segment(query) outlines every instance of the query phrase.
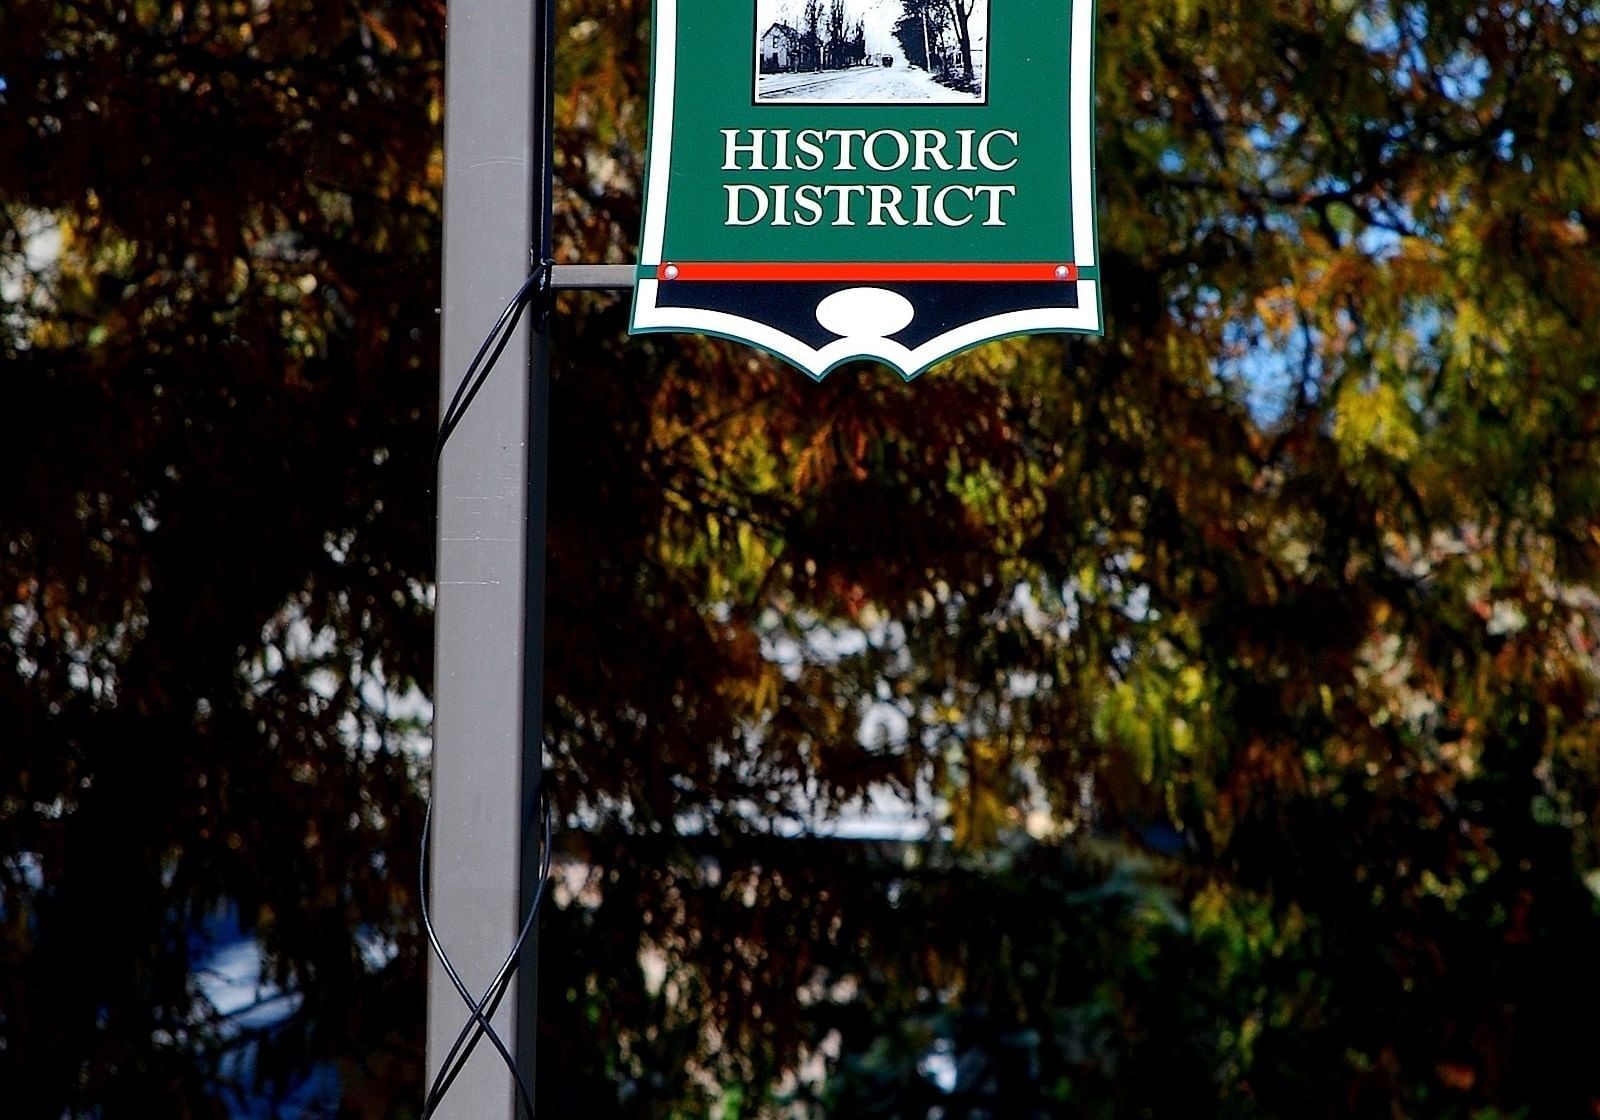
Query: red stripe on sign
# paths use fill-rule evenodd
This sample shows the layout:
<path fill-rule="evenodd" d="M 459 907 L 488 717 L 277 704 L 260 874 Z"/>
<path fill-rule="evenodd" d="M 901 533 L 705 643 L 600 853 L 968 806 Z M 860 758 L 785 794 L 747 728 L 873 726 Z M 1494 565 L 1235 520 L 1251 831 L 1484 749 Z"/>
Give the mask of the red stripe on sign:
<path fill-rule="evenodd" d="M 1079 278 L 1076 265 L 1067 263 L 994 264 L 990 263 L 792 263 L 682 262 L 666 262 L 656 267 L 656 279 L 667 281 L 827 281 L 855 283 L 909 281 L 986 282 L 1074 282 Z"/>

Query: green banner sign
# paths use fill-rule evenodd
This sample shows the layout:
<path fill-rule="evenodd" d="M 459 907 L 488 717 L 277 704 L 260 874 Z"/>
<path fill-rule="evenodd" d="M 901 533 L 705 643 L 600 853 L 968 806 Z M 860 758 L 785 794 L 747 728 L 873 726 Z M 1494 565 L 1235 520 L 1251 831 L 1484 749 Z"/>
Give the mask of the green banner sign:
<path fill-rule="evenodd" d="M 952 353 L 994 338 L 1047 331 L 1100 333 L 1101 321 L 1094 206 L 1092 1 L 1088 0 L 655 0 L 653 85 L 640 268 L 631 323 L 634 332 L 687 331 L 728 337 L 762 347 L 820 378 L 841 362 L 863 358 L 881 360 L 909 378 Z"/>

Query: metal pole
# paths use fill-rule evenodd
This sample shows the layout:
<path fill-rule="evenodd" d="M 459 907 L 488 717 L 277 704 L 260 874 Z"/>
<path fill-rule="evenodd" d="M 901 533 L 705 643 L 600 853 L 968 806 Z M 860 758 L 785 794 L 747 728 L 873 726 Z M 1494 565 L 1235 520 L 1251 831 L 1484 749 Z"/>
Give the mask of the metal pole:
<path fill-rule="evenodd" d="M 530 368 L 526 588 L 523 616 L 525 661 L 521 783 L 523 832 L 519 912 L 526 915 L 540 888 L 537 842 L 544 734 L 543 709 L 547 501 L 549 464 L 550 390 L 548 305 L 536 306 Z M 533 159 L 529 177 L 532 187 L 531 211 L 534 230 L 530 267 L 540 268 L 552 255 L 554 10 L 556 0 L 532 0 L 534 34 L 531 41 L 531 130 Z M 538 1030 L 538 926 L 530 934 L 517 976 L 516 1051 L 519 1066 L 530 1088 L 535 1082 Z"/>
<path fill-rule="evenodd" d="M 434 812 L 430 862 L 431 910 L 444 947 L 475 994 L 483 989 L 515 939 L 536 859 L 535 797 L 541 762 L 545 476 L 548 405 L 547 344 L 537 307 L 512 343 L 445 450 L 440 470 L 433 779 Z M 501 307 L 548 250 L 548 3 L 542 0 L 450 0 L 446 63 L 444 256 L 441 393 L 447 401 Z M 490 1046 L 480 1044 L 436 1114 L 440 1118 L 511 1118 L 515 1108 L 511 1078 Z M 525 949 L 514 1000 L 507 997 L 493 1021 L 504 1039 L 516 1038 L 519 1070 L 533 1083 L 537 957 L 532 943 Z M 428 971 L 427 1056 L 430 1079 L 468 1015 L 435 959 Z"/>

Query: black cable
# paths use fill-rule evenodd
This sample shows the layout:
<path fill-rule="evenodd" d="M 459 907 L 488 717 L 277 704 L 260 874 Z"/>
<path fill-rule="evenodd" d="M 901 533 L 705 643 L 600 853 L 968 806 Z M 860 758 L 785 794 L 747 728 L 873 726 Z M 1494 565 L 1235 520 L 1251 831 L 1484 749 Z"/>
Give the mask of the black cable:
<path fill-rule="evenodd" d="M 551 861 L 552 816 L 548 799 L 541 790 L 540 798 L 542 822 L 541 839 L 540 881 L 513 946 L 481 996 L 476 1002 L 447 955 L 432 924 L 427 899 L 426 855 L 431 828 L 431 795 L 428 801 L 422 834 L 423 867 L 419 876 L 421 889 L 420 900 L 423 922 L 428 938 L 456 992 L 472 1012 L 444 1057 L 425 1100 L 423 1115 L 424 1120 L 433 1114 L 481 1040 L 487 1037 L 513 1075 L 519 1097 L 530 1117 L 534 1114 L 531 1094 L 511 1052 L 490 1021 L 516 972 L 522 950 L 534 927 L 545 892 Z"/>
<path fill-rule="evenodd" d="M 546 299 L 550 289 L 551 263 L 545 262 L 526 279 L 491 328 L 478 350 L 441 417 L 439 429 L 434 448 L 433 467 L 436 478 L 446 444 L 508 344 L 523 313 L 536 294 Z M 483 360 L 492 347 L 493 352 L 485 366 Z"/>
<path fill-rule="evenodd" d="M 519 966 L 521 953 L 535 926 L 545 894 L 551 865 L 553 823 L 551 802 L 541 782 L 538 797 L 541 818 L 539 882 L 512 948 L 480 997 L 475 1000 L 445 950 L 433 924 L 428 903 L 428 862 L 433 801 L 431 785 L 428 793 L 420 842 L 419 897 L 421 918 L 428 940 L 455 990 L 471 1013 L 444 1057 L 425 1098 L 421 1120 L 431 1118 L 478 1045 L 486 1037 L 512 1075 L 519 1100 L 530 1119 L 534 1116 L 533 1096 L 511 1052 L 491 1022 Z M 432 460 L 433 477 L 437 479 L 445 447 L 509 343 L 525 310 L 537 297 L 543 310 L 547 309 L 552 266 L 546 260 L 523 283 L 489 330 L 441 417 Z"/>

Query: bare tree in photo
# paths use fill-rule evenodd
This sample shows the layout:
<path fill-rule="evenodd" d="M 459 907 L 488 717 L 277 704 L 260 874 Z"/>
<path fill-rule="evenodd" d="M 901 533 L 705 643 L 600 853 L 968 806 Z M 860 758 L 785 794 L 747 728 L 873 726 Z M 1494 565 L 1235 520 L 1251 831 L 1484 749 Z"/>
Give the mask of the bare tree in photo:
<path fill-rule="evenodd" d="M 906 59 L 911 65 L 934 73 L 938 68 L 938 45 L 943 36 L 944 25 L 950 17 L 941 0 L 902 0 L 903 14 L 894 25 L 892 33 L 900 43 Z"/>
<path fill-rule="evenodd" d="M 950 22 L 956 33 L 961 56 L 964 82 L 971 83 L 974 77 L 971 36 L 969 25 L 977 0 L 940 0 L 950 17 Z"/>
<path fill-rule="evenodd" d="M 846 16 L 844 0 L 831 0 L 826 19 L 827 43 L 827 57 L 826 66 L 831 69 L 844 68 L 847 64 L 846 37 Z"/>
<path fill-rule="evenodd" d="M 980 10 L 980 0 L 902 0 L 903 13 L 894 26 L 893 33 L 901 43 L 907 58 L 913 65 L 925 68 L 963 89 L 974 90 L 978 84 L 970 23 L 974 14 Z M 945 37 L 947 31 L 953 33 L 955 58 L 951 57 Z"/>
<path fill-rule="evenodd" d="M 820 33 L 823 23 L 823 0 L 806 0 L 803 19 L 803 50 L 809 68 L 819 71 L 823 68 Z"/>

